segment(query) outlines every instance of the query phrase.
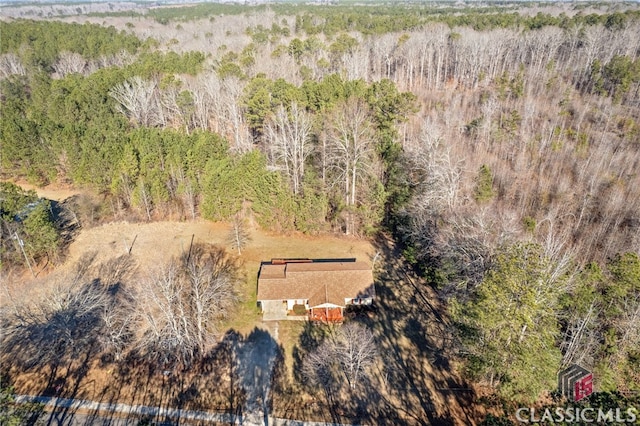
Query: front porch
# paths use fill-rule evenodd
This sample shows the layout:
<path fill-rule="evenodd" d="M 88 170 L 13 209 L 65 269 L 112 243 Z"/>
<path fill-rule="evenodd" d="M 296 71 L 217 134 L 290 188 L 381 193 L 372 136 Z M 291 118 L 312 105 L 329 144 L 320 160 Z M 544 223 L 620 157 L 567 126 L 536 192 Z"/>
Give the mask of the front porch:
<path fill-rule="evenodd" d="M 262 301 L 260 304 L 263 314 L 263 321 L 282 321 L 286 320 L 295 321 L 306 321 L 337 322 L 342 322 L 344 318 L 344 307 L 331 304 L 324 304 L 313 307 L 309 307 L 308 302 L 299 303 L 293 300 L 285 300 L 281 301 Z"/>

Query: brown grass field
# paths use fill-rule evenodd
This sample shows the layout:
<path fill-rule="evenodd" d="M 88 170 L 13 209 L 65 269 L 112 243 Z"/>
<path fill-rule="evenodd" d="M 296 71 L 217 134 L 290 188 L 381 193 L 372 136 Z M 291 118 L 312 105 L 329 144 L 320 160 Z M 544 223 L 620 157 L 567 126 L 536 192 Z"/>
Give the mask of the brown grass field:
<path fill-rule="evenodd" d="M 17 393 L 52 394 L 57 384 L 64 383 L 62 396 L 100 401 L 237 412 L 242 405 L 242 395 L 233 395 L 234 380 L 224 359 L 231 343 L 251 344 L 267 330 L 274 336 L 275 323 L 263 323 L 256 305 L 257 272 L 261 261 L 279 257 L 352 257 L 371 263 L 376 256 L 376 290 L 379 298 L 375 311 L 354 318 L 374 331 L 379 348 L 379 357 L 366 383 L 355 394 L 342 387 L 322 390 L 310 388 L 300 382 L 299 367 L 306 350 L 304 343 L 315 330 L 301 322 L 284 321 L 278 324 L 277 344 L 281 375 L 275 374 L 278 382 L 272 393 L 272 414 L 279 417 L 349 423 L 355 421 L 371 424 L 473 424 L 479 415 L 470 402 L 475 394 L 459 377 L 451 357 L 447 321 L 432 289 L 412 274 L 389 239 L 366 240 L 335 235 L 308 236 L 298 233 L 278 234 L 255 228 L 250 229 L 251 240 L 239 257 L 245 277 L 238 291 L 241 300 L 236 311 L 222 323 L 217 353 L 190 372 L 167 376 L 131 365 L 104 363 L 93 352 L 84 359 L 65 360 L 58 365 L 40 370 L 21 371 L 9 368 Z M 166 221 L 146 223 L 113 222 L 80 231 L 70 245 L 64 263 L 34 279 L 24 276 L 8 280 L 6 289 L 11 297 L 1 297 L 0 304 L 16 303 L 41 298 L 56 281 L 53 277 L 73 267 L 85 252 L 97 250 L 99 262 L 125 254 L 130 248 L 141 275 L 189 248 L 191 241 L 229 246 L 226 241 L 231 225 L 198 220 L 191 222 Z M 73 190 L 51 187 L 37 192 L 49 198 L 61 200 L 73 194 Z"/>

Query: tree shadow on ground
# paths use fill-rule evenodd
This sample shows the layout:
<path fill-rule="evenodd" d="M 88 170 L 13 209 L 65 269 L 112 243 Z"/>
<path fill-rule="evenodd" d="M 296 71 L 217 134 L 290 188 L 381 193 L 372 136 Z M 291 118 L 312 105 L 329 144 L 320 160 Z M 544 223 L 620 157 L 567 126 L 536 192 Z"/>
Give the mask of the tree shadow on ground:
<path fill-rule="evenodd" d="M 229 415 L 233 418 L 241 419 L 250 415 L 262 415 L 269 412 L 270 404 L 271 371 L 278 358 L 282 358 L 282 349 L 265 330 L 256 328 L 245 337 L 234 330 L 227 331 L 216 345 L 193 364 L 188 366 L 161 367 L 131 356 L 114 366 L 114 377 L 100 395 L 100 401 L 114 403 L 119 402 L 165 408 L 213 412 Z M 144 420 L 148 422 L 166 422 L 171 425 L 182 420 L 175 417 L 145 416 Z"/>
<path fill-rule="evenodd" d="M 59 255 L 68 252 L 68 248 L 78 234 L 81 227 L 79 220 L 71 207 L 73 201 L 73 197 L 71 197 L 61 202 L 53 200 L 49 200 L 54 225 L 58 231 L 60 240 L 58 250 Z"/>
<path fill-rule="evenodd" d="M 11 318 L 3 317 L 3 326 L 8 326 L 8 332 L 3 336 L 2 343 L 3 348 L 0 365 L 3 373 L 16 378 L 20 385 L 21 392 L 29 394 L 74 399 L 83 394 L 89 384 L 85 380 L 95 358 L 101 350 L 99 340 L 100 326 L 99 314 L 93 307 L 90 295 L 103 285 L 97 280 L 91 280 L 77 288 L 76 299 L 69 293 L 59 293 L 56 300 L 47 300 L 32 308 L 37 312 L 26 309 L 16 310 Z M 74 410 L 65 406 L 55 406 L 53 411 L 48 415 L 47 424 L 63 424 L 72 422 Z M 86 305 L 73 302 L 90 300 Z"/>
<path fill-rule="evenodd" d="M 349 388 L 339 374 L 334 375 L 328 384 L 310 383 L 302 373 L 305 358 L 319 347 L 331 326 L 307 323 L 293 350 L 293 384 L 284 387 L 278 391 L 293 393 L 296 389 L 310 398 L 296 397 L 297 407 L 281 406 L 285 418 L 301 418 L 340 423 L 405 425 L 472 425 L 479 416 L 473 409 L 474 392 L 454 370 L 455 355 L 452 339 L 452 330 L 445 311 L 434 290 L 408 267 L 392 241 L 382 236 L 375 242 L 381 256 L 376 273 L 376 300 L 373 306 L 350 310 L 347 320 L 361 323 L 374 332 L 378 353 L 378 362 L 354 389 Z"/>
<path fill-rule="evenodd" d="M 327 380 L 320 383 L 314 383 L 302 374 L 304 361 L 307 356 L 318 348 L 337 325 L 318 322 L 308 321 L 298 338 L 298 342 L 292 350 L 293 364 L 293 381 L 288 390 L 288 395 L 297 394 L 295 405 L 289 404 L 284 414 L 287 418 L 308 419 L 338 423 L 343 422 L 343 406 L 339 403 L 340 385 L 339 380 Z M 300 393 L 311 395 L 310 399 L 300 399 Z"/>
<path fill-rule="evenodd" d="M 278 417 L 349 423 L 384 424 L 435 424 L 440 425 L 473 424 L 478 416 L 473 411 L 474 394 L 454 371 L 450 325 L 434 291 L 407 267 L 392 242 L 382 237 L 375 243 L 382 256 L 376 280 L 377 297 L 373 309 L 354 311 L 350 320 L 361 323 L 374 332 L 380 360 L 355 390 L 345 385 L 310 387 L 300 373 L 305 355 L 320 344 L 327 331 L 308 322 L 293 351 L 294 364 L 291 377 L 287 372 L 282 349 L 266 331 L 256 328 L 246 337 L 233 330 L 228 331 L 215 346 L 193 365 L 163 368 L 132 355 L 121 359 L 99 358 L 104 355 L 96 340 L 77 345 L 80 350 L 66 352 L 34 365 L 16 363 L 5 354 L 1 366 L 15 377 L 23 371 L 31 374 L 31 384 L 21 386 L 22 392 L 92 400 L 99 402 L 137 404 L 159 407 L 222 412 L 241 417 L 257 413 L 275 412 Z M 18 354 L 33 350 L 23 339 L 15 339 L 7 352 Z M 50 422 L 69 422 L 75 412 L 60 408 Z M 101 331 L 91 327 L 91 321 L 83 323 L 83 335 L 94 336 Z M 87 378 L 88 369 L 99 370 L 102 376 Z M 104 418 L 104 413 L 94 412 L 89 419 Z M 161 417 L 151 421 L 167 421 Z"/>
<path fill-rule="evenodd" d="M 382 234 L 376 241 L 376 247 L 382 255 L 376 281 L 376 315 L 357 317 L 375 332 L 379 349 L 384 361 L 377 374 L 382 387 L 382 397 L 390 409 L 401 414 L 404 424 L 467 425 L 475 423 L 476 415 L 473 411 L 474 392 L 454 371 L 451 360 L 455 357 L 452 344 L 452 329 L 446 316 L 445 310 L 432 288 L 415 274 L 404 262 L 402 255 L 390 239 Z"/>
<path fill-rule="evenodd" d="M 105 404 L 120 403 L 170 409 L 180 409 L 213 412 L 230 415 L 230 419 L 244 419 L 248 421 L 258 418 L 268 419 L 273 404 L 271 388 L 273 383 L 272 374 L 283 363 L 283 351 L 267 331 L 257 328 L 245 336 L 233 330 L 229 330 L 216 345 L 195 363 L 189 366 L 174 366 L 166 369 L 131 355 L 117 361 L 101 362 L 98 345 L 84 345 L 81 353 L 68 354 L 34 368 L 48 371 L 26 389 L 20 389 L 24 393 L 55 397 L 67 399 L 83 399 Z M 53 407 L 46 417 L 46 424 L 104 424 L 121 418 L 122 414 L 95 410 L 78 413 L 77 409 L 60 404 Z M 131 416 L 132 420 L 145 422 L 175 424 L 182 422 L 180 418 L 158 415 Z M 90 368 L 101 364 L 105 379 L 98 384 L 95 379 L 86 379 Z M 18 374 L 26 372 L 18 368 L 13 368 Z M 2 376 L 9 377 L 8 372 Z"/>
<path fill-rule="evenodd" d="M 255 328 L 246 338 L 237 342 L 234 370 L 245 396 L 244 407 L 244 414 L 251 416 L 262 416 L 263 421 L 269 414 L 272 407 L 272 388 L 274 367 L 278 359 L 282 358 L 282 349 L 267 330 Z"/>

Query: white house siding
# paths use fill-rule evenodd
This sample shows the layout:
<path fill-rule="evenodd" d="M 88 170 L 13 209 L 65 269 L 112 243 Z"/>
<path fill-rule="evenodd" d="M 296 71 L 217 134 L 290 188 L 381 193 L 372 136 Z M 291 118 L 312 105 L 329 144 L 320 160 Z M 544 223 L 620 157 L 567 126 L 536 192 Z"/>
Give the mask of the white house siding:
<path fill-rule="evenodd" d="M 345 298 L 345 306 L 348 305 L 371 305 L 373 300 L 372 298 Z"/>
<path fill-rule="evenodd" d="M 294 305 L 302 305 L 306 307 L 308 307 L 307 304 L 307 300 L 305 299 L 290 299 L 288 300 L 287 301 L 287 310 L 289 310 L 289 311 L 293 309 Z"/>

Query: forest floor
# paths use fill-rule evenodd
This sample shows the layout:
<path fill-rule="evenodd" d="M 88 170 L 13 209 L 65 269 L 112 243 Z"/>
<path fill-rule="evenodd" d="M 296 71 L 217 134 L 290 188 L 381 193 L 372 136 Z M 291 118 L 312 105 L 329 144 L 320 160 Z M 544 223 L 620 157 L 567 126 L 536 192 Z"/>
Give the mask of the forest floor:
<path fill-rule="evenodd" d="M 214 352 L 232 349 L 228 365 L 209 365 L 201 367 L 212 374 L 165 375 L 161 372 L 137 371 L 135 366 L 123 368 L 95 359 L 96 349 L 88 351 L 85 359 L 63 360 L 49 371 L 36 371 L 12 377 L 18 393 L 51 395 L 61 389 L 59 396 L 100 401 L 196 409 L 224 410 L 237 413 L 265 403 L 266 398 L 274 398 L 272 415 L 281 417 L 346 423 L 353 422 L 375 423 L 383 419 L 400 424 L 472 424 L 479 414 L 472 411 L 473 391 L 461 381 L 450 361 L 447 325 L 434 292 L 407 269 L 391 240 L 381 237 L 374 241 L 334 235 L 310 236 L 298 233 L 280 234 L 252 228 L 250 241 L 239 257 L 246 278 L 238 290 L 241 302 L 233 314 L 223 322 L 221 330 L 226 330 Z M 373 330 L 379 346 L 380 359 L 369 383 L 355 396 L 336 389 L 340 395 L 324 394 L 326 398 L 294 396 L 301 390 L 295 383 L 308 326 L 298 322 L 263 323 L 256 302 L 257 275 L 261 261 L 279 257 L 353 257 L 376 265 L 378 303 L 374 312 L 354 318 Z M 130 252 L 143 275 L 158 265 L 188 249 L 191 241 L 225 245 L 231 224 L 197 220 L 186 222 L 167 221 L 144 223 L 112 222 L 79 231 L 70 245 L 64 262 L 49 273 L 58 274 L 73 267 L 85 252 L 97 251 L 97 261 L 102 262 Z M 36 279 L 15 279 L 6 284 L 14 302 L 32 299 L 55 283 L 44 274 Z M 200 394 L 195 402 L 185 402 L 194 389 L 234 388 L 234 377 L 227 372 L 230 364 L 245 394 L 239 396 L 218 390 Z M 37 192 L 42 196 L 59 201 L 78 192 L 68 188 L 49 187 Z M 275 367 L 287 373 L 275 379 L 295 385 L 277 386 L 268 396 L 271 372 Z M 267 356 L 250 369 L 241 360 L 259 352 Z M 337 411 L 331 407 L 344 398 Z"/>

